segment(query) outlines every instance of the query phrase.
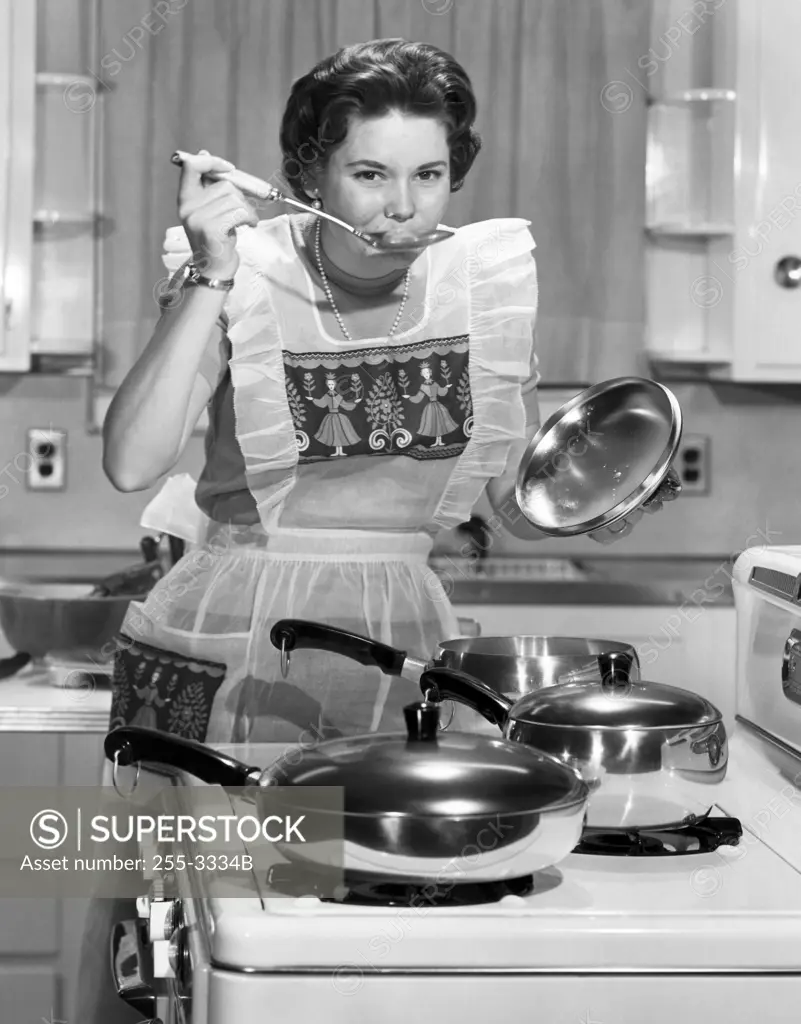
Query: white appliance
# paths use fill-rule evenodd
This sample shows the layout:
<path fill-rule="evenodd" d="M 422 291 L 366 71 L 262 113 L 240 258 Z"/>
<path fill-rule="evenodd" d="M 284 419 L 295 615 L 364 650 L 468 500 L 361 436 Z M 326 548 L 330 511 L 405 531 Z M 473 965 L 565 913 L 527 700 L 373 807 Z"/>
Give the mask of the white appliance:
<path fill-rule="evenodd" d="M 801 547 L 747 550 L 737 561 L 734 574 L 738 627 L 737 721 L 731 738 L 729 770 L 725 781 L 712 789 L 687 784 L 686 802 L 702 816 L 714 799 L 710 822 L 737 819 L 743 832 L 739 843 L 702 852 L 633 855 L 576 852 L 535 879 L 533 892 L 466 906 L 395 907 L 327 902 L 314 898 L 275 897 L 260 877 L 237 899 L 210 899 L 188 883 L 181 900 L 141 899 L 139 930 L 147 940 L 125 982 L 128 991 L 155 995 L 137 1004 L 168 1024 L 254 1024 L 266 1021 L 383 1024 L 483 1023 L 503 1019 L 559 1024 L 669 1024 L 686 1019 L 744 1024 L 784 1024 L 798 1018 L 801 991 Z M 224 748 L 248 764 L 267 766 L 284 748 L 255 745 Z M 674 849 L 696 848 L 696 840 L 676 840 Z"/>

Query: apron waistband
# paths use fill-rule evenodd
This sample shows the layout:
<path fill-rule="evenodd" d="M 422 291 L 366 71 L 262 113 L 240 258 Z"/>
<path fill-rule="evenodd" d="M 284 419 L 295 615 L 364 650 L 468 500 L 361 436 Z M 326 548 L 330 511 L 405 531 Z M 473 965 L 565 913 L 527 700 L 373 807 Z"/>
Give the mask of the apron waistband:
<path fill-rule="evenodd" d="M 433 547 L 433 538 L 425 532 L 406 533 L 381 531 L 274 528 L 267 534 L 260 525 L 242 526 L 213 523 L 207 534 L 206 545 L 215 548 L 229 548 L 234 551 L 237 547 L 254 548 L 270 556 L 277 556 L 284 560 L 301 560 L 312 558 L 316 561 L 393 561 L 426 563 Z"/>

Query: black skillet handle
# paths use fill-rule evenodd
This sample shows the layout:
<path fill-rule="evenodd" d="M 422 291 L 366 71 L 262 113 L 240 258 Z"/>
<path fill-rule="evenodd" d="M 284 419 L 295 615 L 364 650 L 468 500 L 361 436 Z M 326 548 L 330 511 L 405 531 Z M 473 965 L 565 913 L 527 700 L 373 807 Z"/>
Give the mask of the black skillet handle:
<path fill-rule="evenodd" d="M 138 726 L 121 726 L 108 733 L 104 742 L 105 758 L 113 762 L 116 758 L 119 765 L 126 766 L 141 762 L 182 770 L 205 782 L 226 787 L 242 787 L 255 784 L 262 774 L 262 769 L 248 766 L 201 743 L 156 730 Z"/>
<path fill-rule="evenodd" d="M 480 714 L 488 721 L 503 729 L 507 723 L 513 702 L 497 692 L 480 680 L 461 671 L 442 667 L 435 667 L 426 670 L 422 675 L 420 681 L 421 690 L 433 701 L 452 700 L 469 707 Z"/>
<path fill-rule="evenodd" d="M 282 619 L 271 628 L 270 638 L 275 648 L 289 652 L 301 649 L 315 649 L 344 656 L 364 666 L 376 667 L 388 676 L 401 676 L 407 653 L 366 637 L 324 624 L 296 619 Z"/>
<path fill-rule="evenodd" d="M 6 658 L 0 659 L 0 680 L 9 678 L 24 668 L 32 659 L 30 654 L 22 652 Z"/>

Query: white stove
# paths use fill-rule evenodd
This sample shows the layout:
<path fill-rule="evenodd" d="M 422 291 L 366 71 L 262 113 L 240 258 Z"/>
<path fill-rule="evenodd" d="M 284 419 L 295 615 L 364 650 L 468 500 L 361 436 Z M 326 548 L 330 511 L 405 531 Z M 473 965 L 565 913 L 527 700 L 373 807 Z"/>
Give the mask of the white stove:
<path fill-rule="evenodd" d="M 574 853 L 534 878 L 533 892 L 475 905 L 398 907 L 354 905 L 274 895 L 263 878 L 251 877 L 238 899 L 209 897 L 199 885 L 183 893 L 179 913 L 163 924 L 169 901 L 140 901 L 142 916 L 149 916 L 154 958 L 161 991 L 156 1006 L 165 1024 L 254 1024 L 261 1021 L 385 1024 L 431 1024 L 445 1020 L 473 1024 L 505 1016 L 546 1024 L 669 1024 L 689 1018 L 740 1024 L 784 1024 L 797 1017 L 801 1003 L 801 685 L 795 694 L 793 650 L 785 656 L 785 643 L 801 622 L 801 548 L 746 551 L 735 567 L 739 644 L 737 692 L 738 718 L 730 743 L 729 773 L 721 785 L 682 788 L 686 806 L 714 817 L 738 818 L 743 830 L 739 844 L 709 851 L 645 857 Z M 266 766 L 282 754 L 282 746 L 248 745 L 220 748 L 249 764 Z"/>

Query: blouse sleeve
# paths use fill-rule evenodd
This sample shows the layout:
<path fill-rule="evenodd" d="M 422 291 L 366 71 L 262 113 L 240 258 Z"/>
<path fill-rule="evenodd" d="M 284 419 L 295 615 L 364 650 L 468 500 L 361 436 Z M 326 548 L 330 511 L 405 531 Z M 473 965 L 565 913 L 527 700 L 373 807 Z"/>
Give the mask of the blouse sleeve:
<path fill-rule="evenodd" d="M 540 425 L 540 414 L 538 398 L 538 387 L 541 377 L 538 369 L 539 365 L 536 340 L 536 331 L 532 323 L 532 348 L 529 368 L 530 372 L 528 377 L 521 387 L 521 394 L 526 415 L 526 433 L 530 436 Z"/>
<path fill-rule="evenodd" d="M 228 317 L 224 307 L 217 321 L 223 332 L 223 337 L 212 336 L 202 356 L 198 371 L 215 391 L 226 373 L 230 356 L 230 344 L 227 337 L 228 325 Z M 162 257 L 163 266 L 172 274 L 171 286 L 179 284 L 180 274 L 187 263 L 192 257 L 192 251 L 184 228 L 180 225 L 168 229 L 165 236 Z"/>

